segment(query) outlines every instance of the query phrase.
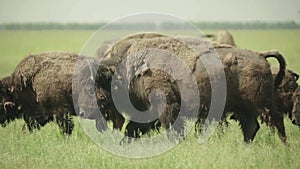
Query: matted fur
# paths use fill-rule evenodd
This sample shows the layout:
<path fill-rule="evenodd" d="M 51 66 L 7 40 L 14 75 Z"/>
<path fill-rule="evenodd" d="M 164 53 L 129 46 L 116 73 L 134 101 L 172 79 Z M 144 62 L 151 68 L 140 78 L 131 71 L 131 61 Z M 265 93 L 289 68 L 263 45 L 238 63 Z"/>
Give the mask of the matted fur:
<path fill-rule="evenodd" d="M 285 133 L 282 118 L 274 105 L 274 83 L 269 63 L 267 62 L 266 58 L 261 56 L 257 53 L 249 50 L 236 48 L 226 45 L 214 46 L 224 66 L 224 70 L 226 75 L 227 87 L 227 96 L 225 112 L 234 112 L 240 122 L 244 135 L 245 142 L 253 139 L 259 127 L 257 122 L 257 118 L 261 112 L 266 111 L 272 116 L 272 121 L 279 131 L 283 140 L 285 140 Z M 211 95 L 209 78 L 205 68 L 198 57 L 209 57 L 209 54 L 215 50 L 208 45 L 204 45 L 208 42 L 199 40 L 198 43 L 191 44 L 197 52 L 197 54 L 185 45 L 190 41 L 188 39 L 178 40 L 170 37 L 157 35 L 153 37 L 151 34 L 151 38 L 138 38 L 128 37 L 122 40 L 114 46 L 111 49 L 107 54 L 105 60 L 111 64 L 109 66 L 114 73 L 117 65 L 125 58 L 130 55 L 139 51 L 151 48 L 162 49 L 175 54 L 192 70 L 197 81 L 200 94 L 201 106 L 204 110 L 199 110 L 199 118 L 206 118 L 205 112 L 210 105 Z M 160 116 L 159 121 L 164 126 L 168 126 L 174 122 L 174 118 L 178 112 L 178 104 L 182 98 L 178 98 L 179 92 L 174 81 L 166 73 L 159 70 L 150 70 L 150 73 L 139 74 L 131 83 L 133 87 L 132 92 L 134 97 L 139 98 L 134 100 L 136 105 L 147 105 L 149 92 L 153 89 L 159 88 L 167 94 L 168 105 L 174 108 L 169 108 L 176 111 L 167 111 Z M 139 65 L 137 59 L 133 60 L 129 60 L 130 65 L 146 66 L 146 63 Z M 138 37 L 142 37 L 145 35 L 134 35 Z M 133 69 L 137 71 L 137 66 Z M 188 105 L 192 108 L 194 105 Z M 129 74 L 124 77 L 129 77 Z"/>

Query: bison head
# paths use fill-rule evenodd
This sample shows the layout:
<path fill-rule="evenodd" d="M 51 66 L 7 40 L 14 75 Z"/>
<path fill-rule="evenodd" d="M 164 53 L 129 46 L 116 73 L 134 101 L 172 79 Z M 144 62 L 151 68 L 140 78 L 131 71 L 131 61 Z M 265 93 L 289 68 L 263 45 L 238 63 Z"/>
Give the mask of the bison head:
<path fill-rule="evenodd" d="M 97 130 L 101 132 L 107 129 L 107 122 L 106 122 L 109 118 L 109 110 L 110 112 L 109 105 L 109 100 L 110 96 L 109 93 L 102 88 L 99 88 L 92 79 L 88 79 L 83 86 L 82 84 L 82 88 L 80 91 L 78 97 L 78 105 L 79 109 L 78 116 L 88 119 L 95 119 L 96 121 L 96 126 Z"/>
<path fill-rule="evenodd" d="M 278 88 L 282 90 L 282 92 L 294 92 L 297 88 L 298 87 L 297 80 L 299 79 L 299 75 L 293 71 L 287 69 L 285 73 L 285 76 L 283 80 L 281 85 L 279 86 L 280 87 Z"/>
<path fill-rule="evenodd" d="M 300 126 L 300 85 L 294 93 L 293 96 L 293 105 L 292 116 L 292 120 L 293 124 Z"/>
<path fill-rule="evenodd" d="M 13 93 L 14 89 L 5 83 L 7 83 L 9 79 L 8 77 L 1 80 L 0 81 L 0 123 L 3 127 L 4 126 L 9 122 L 17 118 L 17 111 L 18 109 L 16 105 L 13 101 Z"/>
<path fill-rule="evenodd" d="M 104 131 L 107 127 L 107 120 L 109 119 L 111 99 L 109 91 L 110 91 L 111 72 L 105 65 L 100 64 L 98 60 L 87 58 L 82 64 L 81 68 L 73 80 L 73 93 L 75 93 L 74 98 L 76 105 L 77 115 L 83 118 L 88 119 L 96 119 L 96 126 L 99 131 Z"/>
<path fill-rule="evenodd" d="M 299 75 L 293 71 L 288 69 L 285 70 L 285 75 L 281 83 L 278 88 L 278 91 L 281 93 L 292 93 L 296 90 L 298 86 L 297 81 L 299 79 Z M 277 67 L 272 67 L 272 73 L 275 80 L 275 76 L 276 77 L 279 70 L 279 68 Z"/>
<path fill-rule="evenodd" d="M 108 101 L 109 96 L 107 96 L 110 94 L 103 89 L 97 87 L 91 82 L 83 86 L 81 91 L 80 91 L 78 99 L 79 111 L 79 116 L 84 118 L 93 119 L 99 118 L 100 114 L 99 115 L 99 110 L 104 112 L 106 107 L 107 107 L 109 100 Z"/>

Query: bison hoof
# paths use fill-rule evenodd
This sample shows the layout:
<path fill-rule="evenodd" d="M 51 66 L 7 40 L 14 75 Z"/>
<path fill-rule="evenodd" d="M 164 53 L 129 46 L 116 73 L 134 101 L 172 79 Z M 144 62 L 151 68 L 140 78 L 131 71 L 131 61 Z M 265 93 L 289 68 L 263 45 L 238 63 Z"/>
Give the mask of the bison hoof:
<path fill-rule="evenodd" d="M 99 119 L 96 119 L 96 127 L 99 132 L 103 132 L 108 128 L 107 123 L 103 118 Z"/>
<path fill-rule="evenodd" d="M 127 145 L 131 143 L 133 141 L 138 140 L 138 138 L 134 138 L 127 136 L 126 136 L 122 138 L 119 144 L 122 145 Z"/>

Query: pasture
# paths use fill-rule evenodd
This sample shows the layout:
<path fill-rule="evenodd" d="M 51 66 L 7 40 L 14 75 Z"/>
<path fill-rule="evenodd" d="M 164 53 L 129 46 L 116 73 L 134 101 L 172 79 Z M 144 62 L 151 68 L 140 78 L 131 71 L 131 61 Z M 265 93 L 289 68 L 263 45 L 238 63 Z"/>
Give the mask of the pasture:
<path fill-rule="evenodd" d="M 236 168 L 300 168 L 300 129 L 292 124 L 288 118 L 285 118 L 285 123 L 288 140 L 288 147 L 282 144 L 277 134 L 275 134 L 263 124 L 257 134 L 254 141 L 249 144 L 244 144 L 242 134 L 237 123 L 230 120 L 230 126 L 224 129 L 216 131 L 210 139 L 203 144 L 199 144 L 197 139 L 192 131 L 187 139 L 174 148 L 167 152 L 155 157 L 143 159 L 130 159 L 117 156 L 103 150 L 90 140 L 81 127 L 77 119 L 74 117 L 75 125 L 74 131 L 72 136 L 63 136 L 59 133 L 57 125 L 53 123 L 48 124 L 39 131 L 31 133 L 21 130 L 24 122 L 20 120 L 10 123 L 6 128 L 0 127 L 0 168 L 131 168 Z M 26 56 L 31 53 L 37 53 L 47 51 L 66 51 L 79 52 L 87 40 L 93 33 L 93 31 L 0 31 L 0 78 L 10 74 L 18 63 Z M 261 30 L 241 31 L 231 31 L 235 39 L 236 44 L 241 48 L 246 48 L 254 50 L 268 50 L 275 49 L 280 51 L 286 58 L 288 68 L 300 73 L 300 30 L 275 30 L 265 31 Z M 108 37 L 115 32 L 107 32 Z M 203 31 L 207 33 L 214 33 L 214 31 Z"/>

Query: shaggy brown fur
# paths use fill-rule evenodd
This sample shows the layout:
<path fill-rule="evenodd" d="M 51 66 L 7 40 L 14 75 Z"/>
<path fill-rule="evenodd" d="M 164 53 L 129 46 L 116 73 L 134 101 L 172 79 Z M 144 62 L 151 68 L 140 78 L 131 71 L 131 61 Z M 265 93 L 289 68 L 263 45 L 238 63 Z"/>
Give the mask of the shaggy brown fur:
<path fill-rule="evenodd" d="M 288 116 L 292 121 L 292 114 L 293 104 L 294 104 L 292 99 L 293 95 L 296 90 L 298 86 L 297 79 L 298 81 L 299 76 L 298 74 L 291 70 L 288 70 L 288 68 L 285 72 L 285 76 L 281 84 L 278 88 L 277 92 L 277 96 L 276 103 L 278 107 L 278 110 L 283 113 L 288 115 Z M 272 68 L 272 73 L 274 78 L 276 76 L 276 72 L 278 72 L 278 68 Z"/>
<path fill-rule="evenodd" d="M 23 113 L 23 117 L 30 131 L 44 125 L 55 117 L 56 121 L 60 128 L 62 133 L 71 134 L 74 126 L 73 122 L 71 119 L 70 115 L 76 115 L 73 104 L 72 95 L 72 81 L 74 65 L 78 57 L 77 54 L 62 52 L 48 52 L 35 55 L 30 55 L 21 61 L 12 74 L 12 84 L 15 89 L 15 103 L 21 107 Z"/>
<path fill-rule="evenodd" d="M 150 92 L 154 89 L 159 89 L 168 95 L 167 102 L 167 111 L 164 111 L 165 115 L 161 115 L 160 122 L 153 121 L 148 123 L 142 123 L 134 122 L 134 120 L 131 120 L 126 127 L 125 135 L 138 138 L 142 134 L 147 133 L 149 130 L 154 129 L 154 125 L 155 123 L 157 130 L 161 125 L 169 129 L 170 124 L 174 122 L 178 114 L 180 106 L 180 96 L 178 93 L 178 88 L 176 84 L 174 79 L 172 80 L 171 76 L 162 71 L 158 70 L 149 69 L 149 70 L 133 78 L 132 83 L 131 81 L 129 90 L 130 94 L 130 98 L 135 108 L 142 111 L 149 109 L 150 103 L 148 99 Z M 150 39 L 158 37 L 165 37 L 167 36 L 156 34 L 139 34 L 130 36 L 122 40 L 114 46 L 112 48 L 108 53 L 104 59 L 104 63 L 107 64 L 111 71 L 115 74 L 116 67 L 120 64 L 123 59 L 132 53 L 136 52 L 135 50 L 140 50 L 144 49 L 137 45 L 141 42 Z M 148 55 L 143 55 L 133 57 L 133 58 L 127 62 L 133 62 L 132 65 L 138 64 L 142 59 Z M 123 111 L 130 115 L 134 118 L 135 116 L 131 114 L 130 110 L 126 106 L 128 105 L 123 105 Z M 175 128 L 179 133 L 183 131 L 183 124 Z M 121 79 L 118 87 L 126 87 L 126 86 Z M 125 72 L 120 72 L 124 77 L 128 78 L 130 75 Z M 157 43 L 157 45 L 161 45 L 163 47 L 163 43 Z M 180 53 L 184 54 L 185 50 Z M 147 45 L 147 42 L 143 43 Z"/>
<path fill-rule="evenodd" d="M 225 112 L 234 112 L 241 125 L 245 141 L 253 140 L 259 127 L 257 120 L 258 114 L 268 108 L 273 123 L 279 131 L 283 140 L 285 140 L 285 133 L 282 118 L 277 112 L 274 102 L 274 85 L 269 63 L 262 57 L 256 53 L 249 50 L 239 49 L 230 47 L 216 46 L 216 50 L 223 64 L 227 82 L 227 96 Z M 165 50 L 177 55 L 192 71 L 197 80 L 200 93 L 201 106 L 205 111 L 199 110 L 199 119 L 206 116 L 204 112 L 210 107 L 211 94 L 210 79 L 203 64 L 199 58 L 204 57 L 208 58 L 213 50 L 211 46 L 207 45 L 207 41 L 200 41 L 197 45 L 193 44 L 188 47 L 181 41 L 165 36 L 156 35 L 145 39 L 129 37 L 122 40 L 113 47 L 106 55 L 106 60 L 114 60 L 114 64 L 110 65 L 112 71 L 114 72 L 117 65 L 121 63 L 122 59 L 141 51 L 153 48 Z M 159 120 L 160 124 L 168 129 L 177 117 L 179 111 L 181 100 L 180 96 L 176 82 L 182 79 L 176 79 L 172 80 L 170 76 L 162 71 L 154 69 L 148 69 L 149 71 L 136 76 L 130 84 L 133 88 L 131 94 L 134 105 L 146 105 L 143 107 L 148 108 L 149 103 L 148 96 L 152 89 L 161 89 L 167 95 L 167 109 L 160 115 Z M 125 64 L 129 65 L 131 70 L 137 70 L 144 67 L 147 68 L 147 59 L 142 59 L 150 53 L 145 52 L 144 55 L 140 55 L 129 61 Z M 185 106 L 193 109 L 194 105 L 190 104 Z M 189 48 L 194 45 L 193 49 L 197 51 L 197 54 Z M 131 76 L 121 71 L 127 78 Z M 178 130 L 180 132 L 183 130 L 181 125 Z M 280 64 L 284 69 L 285 62 Z M 143 37 L 143 35 L 134 35 L 138 37 Z M 215 74 L 223 70 L 216 70 Z M 183 78 L 188 75 L 181 74 Z M 172 60 L 164 61 L 162 63 L 169 62 Z M 218 75 L 214 80 L 218 81 Z M 128 113 L 125 107 L 124 112 Z M 188 43 L 188 38 L 184 40 Z"/>
<path fill-rule="evenodd" d="M 86 100 L 89 100 L 87 92 L 94 91 L 94 85 L 90 86 L 89 85 L 94 84 L 93 73 L 89 67 L 89 63 L 97 62 L 95 58 L 80 57 L 76 54 L 64 52 L 48 52 L 40 54 L 31 55 L 22 60 L 11 76 L 11 80 L 8 86 L 14 88 L 13 97 L 14 103 L 19 106 L 20 106 L 23 117 L 27 125 L 27 128 L 31 131 L 36 128 L 38 128 L 55 119 L 62 133 L 71 134 L 74 126 L 71 116 L 76 115 L 76 112 L 80 112 L 80 104 Z M 113 127 L 121 130 L 124 120 L 111 112 L 105 112 L 105 119 L 119 122 Z M 96 97 L 99 105 L 106 105 L 102 103 L 101 96 L 105 94 L 103 90 L 96 88 Z M 106 121 L 99 118 L 85 117 L 97 120 L 97 128 L 102 125 L 106 125 Z"/>
<path fill-rule="evenodd" d="M 283 122 L 283 117 L 281 113 L 279 113 L 274 102 L 275 100 L 274 92 L 281 83 L 283 76 L 284 78 L 285 63 L 284 58 L 277 52 L 271 52 L 259 53 L 248 50 L 235 48 L 231 46 L 215 44 L 215 48 L 223 64 L 227 80 L 227 97 L 225 111 L 223 118 L 226 117 L 226 112 L 234 112 L 233 117 L 239 121 L 244 132 L 245 142 L 253 139 L 257 130 L 258 130 L 259 126 L 256 119 L 258 114 L 267 114 L 270 118 L 271 124 L 277 128 L 283 141 L 285 141 L 285 134 Z M 280 64 L 280 69 L 277 73 L 274 82 L 271 74 L 270 67 L 266 59 L 266 58 L 273 57 L 277 59 Z M 186 38 L 184 41 L 193 46 L 201 46 L 204 42 L 195 42 L 195 39 Z M 196 126 L 201 126 L 204 117 L 199 116 Z M 249 127 L 245 127 L 245 125 L 249 125 Z M 269 90 L 273 88 L 273 91 Z M 205 89 L 200 91 L 206 91 Z M 248 133 L 254 133 L 252 134 L 246 134 Z M 273 84 L 271 87 L 270 83 Z M 200 74 L 199 76 L 204 76 Z"/>

